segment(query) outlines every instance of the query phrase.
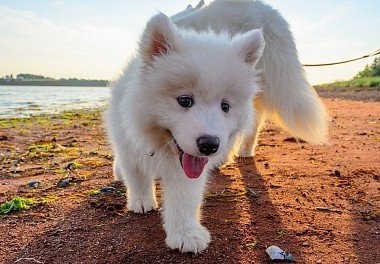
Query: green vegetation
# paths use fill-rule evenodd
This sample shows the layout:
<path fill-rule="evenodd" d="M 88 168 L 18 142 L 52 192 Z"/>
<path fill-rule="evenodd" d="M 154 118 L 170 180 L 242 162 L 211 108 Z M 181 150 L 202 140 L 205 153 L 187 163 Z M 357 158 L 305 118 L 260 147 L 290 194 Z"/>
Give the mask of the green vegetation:
<path fill-rule="evenodd" d="M 365 69 L 359 72 L 354 78 L 354 79 L 367 78 L 376 77 L 380 77 L 380 57 L 376 58 L 375 58 L 374 62 L 370 65 L 366 65 Z"/>
<path fill-rule="evenodd" d="M 79 168 L 82 166 L 78 163 L 76 162 L 72 162 L 68 164 L 67 167 L 68 170 L 74 170 Z"/>
<path fill-rule="evenodd" d="M 108 85 L 108 81 L 104 80 L 92 80 L 72 78 L 67 79 L 63 78 L 59 79 L 55 79 L 50 77 L 46 77 L 41 75 L 25 74 L 17 74 L 17 78 L 13 78 L 13 75 L 7 76 L 4 78 L 0 78 L 0 85 L 6 85 L 29 86 L 84 86 L 101 87 L 105 87 Z"/>
<path fill-rule="evenodd" d="M 16 196 L 18 197 L 15 197 L 9 201 L 4 202 L 1 206 L 0 209 L 1 214 L 7 214 L 14 211 L 21 211 L 29 209 L 32 206 L 36 203 L 35 200 L 27 198 L 20 197 Z"/>
<path fill-rule="evenodd" d="M 52 120 L 67 120 L 71 122 L 78 121 L 82 119 L 88 119 L 88 122 L 99 119 L 103 113 L 104 109 L 100 108 L 94 109 L 86 109 L 70 110 L 55 114 L 51 115 L 52 114 L 41 114 L 33 116 L 29 118 L 0 118 L 0 128 L 17 128 L 27 126 L 31 126 L 37 124 L 42 126 L 47 125 L 51 125 Z M 65 125 L 69 125 L 69 123 Z"/>
<path fill-rule="evenodd" d="M 17 79 L 34 80 L 39 80 L 43 79 L 48 80 L 54 80 L 53 78 L 47 77 L 41 75 L 27 74 L 18 74 L 17 77 Z"/>
<path fill-rule="evenodd" d="M 42 144 L 40 145 L 32 145 L 28 147 L 28 151 L 33 152 L 42 151 L 46 151 L 46 152 L 51 150 L 53 148 L 53 144 Z"/>
<path fill-rule="evenodd" d="M 40 204 L 41 203 L 48 203 L 53 202 L 59 199 L 60 198 L 56 195 L 49 195 L 47 196 L 38 198 L 36 201 L 36 203 Z"/>
<path fill-rule="evenodd" d="M 101 191 L 98 189 L 94 189 L 92 191 L 91 189 L 88 193 L 89 195 L 93 195 L 92 196 L 101 194 Z"/>
<path fill-rule="evenodd" d="M 364 77 L 362 78 L 355 78 L 351 80 L 347 81 L 338 81 L 333 83 L 318 85 L 317 84 L 316 88 L 323 88 L 321 87 L 330 88 L 340 88 L 348 90 L 354 88 L 358 88 L 358 90 L 362 90 L 362 88 L 380 88 L 380 77 Z"/>
<path fill-rule="evenodd" d="M 5 215 L 10 214 L 8 213 L 23 211 L 28 209 L 36 205 L 55 201 L 59 199 L 59 197 L 55 195 L 49 195 L 51 196 L 42 197 L 35 199 L 36 198 L 31 198 L 21 197 L 17 196 L 8 201 L 4 202 L 0 207 L 0 214 Z"/>
<path fill-rule="evenodd" d="M 21 124 L 26 124 L 24 125 L 32 124 L 33 121 L 32 118 L 14 118 L 10 119 L 6 118 L 0 118 L 0 128 L 13 128 L 17 127 Z"/>
<path fill-rule="evenodd" d="M 380 57 L 374 59 L 374 62 L 370 65 L 366 65 L 364 69 L 357 74 L 353 79 L 346 81 L 337 81 L 332 83 L 317 85 L 316 88 L 339 88 L 339 90 L 356 90 L 356 91 L 365 89 L 372 90 L 380 88 Z"/>

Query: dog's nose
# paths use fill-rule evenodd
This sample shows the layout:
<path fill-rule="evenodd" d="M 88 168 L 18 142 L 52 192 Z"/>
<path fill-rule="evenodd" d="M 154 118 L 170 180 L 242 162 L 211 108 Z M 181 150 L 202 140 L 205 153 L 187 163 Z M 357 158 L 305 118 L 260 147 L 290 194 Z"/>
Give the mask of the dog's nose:
<path fill-rule="evenodd" d="M 197 145 L 199 150 L 202 154 L 209 155 L 214 153 L 217 152 L 218 148 L 219 148 L 220 140 L 218 137 L 212 136 L 202 136 L 197 139 Z"/>

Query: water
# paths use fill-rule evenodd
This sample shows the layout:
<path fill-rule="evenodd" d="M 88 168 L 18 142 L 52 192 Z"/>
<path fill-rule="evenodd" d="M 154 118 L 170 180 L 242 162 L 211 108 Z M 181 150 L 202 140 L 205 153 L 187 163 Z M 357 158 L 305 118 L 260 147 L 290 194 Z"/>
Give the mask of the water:
<path fill-rule="evenodd" d="M 110 90 L 106 87 L 75 87 L 53 86 L 0 86 L 0 118 L 23 117 L 27 117 L 38 114 L 46 113 L 51 114 L 60 112 L 66 110 L 88 108 L 94 108 L 104 106 L 110 95 Z"/>

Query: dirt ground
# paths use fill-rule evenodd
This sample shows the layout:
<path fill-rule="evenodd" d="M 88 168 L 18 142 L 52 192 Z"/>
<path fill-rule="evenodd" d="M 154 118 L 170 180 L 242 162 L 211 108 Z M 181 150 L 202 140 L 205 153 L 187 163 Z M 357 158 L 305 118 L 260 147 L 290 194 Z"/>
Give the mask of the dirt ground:
<path fill-rule="evenodd" d="M 87 112 L 13 121 L 0 121 L 0 204 L 16 196 L 46 199 L 29 209 L 21 212 L 14 212 L 0 218 L 0 263 L 219 263 L 272 263 L 265 252 L 267 246 L 276 245 L 290 252 L 298 263 L 380 263 L 380 102 L 346 100 L 334 98 L 324 98 L 332 118 L 330 145 L 316 146 L 296 141 L 287 133 L 271 125 L 262 132 L 255 158 L 238 160 L 213 173 L 203 206 L 203 223 L 212 233 L 212 242 L 207 250 L 198 255 L 184 254 L 169 250 L 164 243 L 165 236 L 159 211 L 141 215 L 128 212 L 125 207 L 125 190 L 121 184 L 113 180 L 111 151 L 105 139 L 99 112 Z M 110 193 L 99 193 L 99 187 L 114 186 Z M 33 188 L 27 185 L 32 181 L 40 181 L 40 186 Z M 162 197 L 158 182 L 158 196 Z"/>

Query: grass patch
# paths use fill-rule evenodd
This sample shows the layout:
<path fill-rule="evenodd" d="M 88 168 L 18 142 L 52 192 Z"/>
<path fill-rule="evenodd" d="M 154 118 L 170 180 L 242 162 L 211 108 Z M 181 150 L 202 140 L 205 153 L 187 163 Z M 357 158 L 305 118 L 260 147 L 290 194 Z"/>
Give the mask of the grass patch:
<path fill-rule="evenodd" d="M 42 119 L 37 119 L 37 122 L 36 123 L 41 126 L 50 126 L 52 123 L 50 119 L 46 119 L 44 118 Z"/>
<path fill-rule="evenodd" d="M 71 156 L 75 155 L 76 156 L 80 150 L 79 148 L 75 147 L 65 147 L 56 142 L 48 143 L 43 143 L 41 144 L 37 142 L 28 147 L 27 150 L 27 154 L 29 157 L 33 157 L 37 158 L 42 157 L 48 157 L 52 156 L 57 153 L 64 153 Z M 78 168 L 79 164 L 74 163 L 74 169 Z"/>
<path fill-rule="evenodd" d="M 0 214 L 5 215 L 6 215 L 13 212 L 18 212 L 30 209 L 30 208 L 39 204 L 48 203 L 55 201 L 59 199 L 59 197 L 55 195 L 49 195 L 51 196 L 47 196 L 38 198 L 31 198 L 21 197 L 17 196 L 8 201 L 4 202 L 0 207 Z"/>
<path fill-rule="evenodd" d="M 0 119 L 0 128 L 15 128 L 20 126 L 20 124 L 32 124 L 33 120 L 32 120 L 29 118 L 11 118 L 13 119 L 7 118 L 3 118 L 5 119 Z"/>
<path fill-rule="evenodd" d="M 90 109 L 70 110 L 55 114 L 41 114 L 29 117 L 17 118 L 0 118 L 0 128 L 17 128 L 24 125 L 29 125 L 31 126 L 37 124 L 43 126 L 49 126 L 53 124 L 52 119 L 61 120 L 67 120 L 67 122 L 63 121 L 65 125 L 71 125 L 71 120 L 77 120 L 84 119 L 93 120 L 97 120 L 101 118 L 104 108 L 97 108 L 95 109 Z M 90 123 L 86 124 L 89 125 Z"/>
<path fill-rule="evenodd" d="M 5 202 L 1 205 L 0 210 L 1 214 L 8 214 L 15 211 L 23 211 L 28 209 L 32 206 L 36 204 L 36 201 L 33 199 L 26 198 L 20 197 L 14 197 L 14 198 L 10 200 Z"/>
<path fill-rule="evenodd" d="M 53 148 L 53 144 L 42 144 L 40 145 L 32 145 L 28 147 L 28 151 L 33 152 L 42 151 L 46 151 L 46 152 L 51 150 Z"/>
<path fill-rule="evenodd" d="M 315 88 L 319 89 L 335 89 L 346 91 L 354 90 L 352 91 L 372 90 L 376 90 L 380 89 L 380 77 L 365 77 L 361 78 L 355 78 L 351 80 L 345 81 L 339 81 L 331 83 L 326 84 L 316 85 Z"/>
<path fill-rule="evenodd" d="M 53 202 L 59 199 L 60 198 L 56 195 L 48 195 L 50 196 L 41 197 L 37 199 L 36 198 L 37 203 L 48 203 Z"/>
<path fill-rule="evenodd" d="M 95 189 L 91 190 L 87 193 L 90 195 L 97 195 L 101 194 L 101 191 L 98 189 Z"/>

